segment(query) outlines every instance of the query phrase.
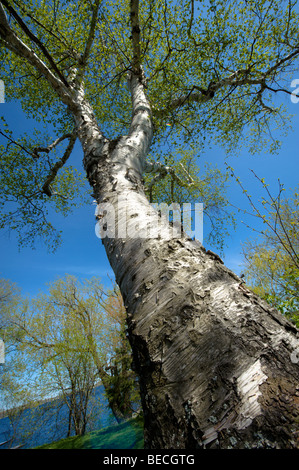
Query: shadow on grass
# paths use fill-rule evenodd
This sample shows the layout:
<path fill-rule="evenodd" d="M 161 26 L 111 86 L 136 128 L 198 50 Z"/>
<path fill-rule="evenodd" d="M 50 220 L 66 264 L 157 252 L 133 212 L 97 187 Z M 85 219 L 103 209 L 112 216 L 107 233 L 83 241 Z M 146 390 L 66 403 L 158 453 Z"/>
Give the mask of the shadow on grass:
<path fill-rule="evenodd" d="M 38 449 L 143 449 L 143 422 L 142 418 L 135 418 L 120 424 L 111 426 L 97 431 L 93 431 L 83 436 L 74 436 L 55 442 L 38 447 Z"/>

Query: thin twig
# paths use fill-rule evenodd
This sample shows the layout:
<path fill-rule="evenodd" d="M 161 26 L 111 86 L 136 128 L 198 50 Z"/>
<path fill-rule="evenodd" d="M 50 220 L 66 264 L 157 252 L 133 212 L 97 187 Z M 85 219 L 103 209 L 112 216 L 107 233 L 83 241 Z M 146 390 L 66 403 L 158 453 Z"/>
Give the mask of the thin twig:
<path fill-rule="evenodd" d="M 76 130 L 75 132 L 74 130 L 70 137 L 69 143 L 65 151 L 63 156 L 54 166 L 51 170 L 44 184 L 43 183 L 42 191 L 47 195 L 48 195 L 50 198 L 53 193 L 50 186 L 51 184 L 55 179 L 59 170 L 66 162 L 70 156 L 72 151 L 74 147 L 77 136 Z"/>

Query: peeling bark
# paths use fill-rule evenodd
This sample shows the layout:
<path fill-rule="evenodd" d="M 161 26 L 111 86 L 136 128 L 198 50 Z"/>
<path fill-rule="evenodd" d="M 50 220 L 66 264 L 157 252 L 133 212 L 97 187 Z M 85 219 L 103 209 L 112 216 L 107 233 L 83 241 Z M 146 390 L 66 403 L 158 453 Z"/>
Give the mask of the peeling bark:
<path fill-rule="evenodd" d="M 116 230 L 123 230 L 124 220 L 127 212 L 126 237 L 104 238 L 103 243 L 123 296 L 128 315 L 128 329 L 134 357 L 134 367 L 139 376 L 145 421 L 145 445 L 149 448 L 255 448 L 294 448 L 298 446 L 299 400 L 298 364 L 291 362 L 292 353 L 299 349 L 298 330 L 276 311 L 245 287 L 240 279 L 199 243 L 186 238 L 171 238 L 171 227 L 162 220 L 156 238 L 130 236 L 137 224 L 140 231 L 148 229 L 156 222 L 157 215 L 146 200 L 136 171 L 130 172 L 114 161 L 115 155 L 125 151 L 121 140 L 112 152 L 92 174 L 98 182 L 95 186 L 105 197 L 100 199 L 114 205 L 116 217 Z M 103 176 L 103 166 L 107 170 Z"/>
<path fill-rule="evenodd" d="M 120 282 L 129 313 L 129 329 L 134 355 L 135 367 L 140 377 L 145 421 L 145 443 L 148 448 L 242 448 L 265 447 L 292 448 L 298 446 L 298 394 L 298 365 L 291 362 L 291 354 L 298 346 L 298 331 L 281 316 L 243 286 L 236 276 L 220 263 L 206 254 L 203 248 L 185 239 L 150 243 L 147 247 L 147 256 L 140 257 L 139 262 Z"/>

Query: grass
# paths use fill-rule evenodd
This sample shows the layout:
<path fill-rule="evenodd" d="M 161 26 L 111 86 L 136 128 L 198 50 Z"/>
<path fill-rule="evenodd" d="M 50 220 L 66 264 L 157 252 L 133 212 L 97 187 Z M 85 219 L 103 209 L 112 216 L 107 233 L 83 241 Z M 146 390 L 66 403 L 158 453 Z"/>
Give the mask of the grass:
<path fill-rule="evenodd" d="M 141 418 L 135 418 L 120 424 L 111 426 L 100 430 L 90 432 L 83 436 L 75 436 L 64 439 L 37 447 L 39 449 L 143 449 L 143 422 Z"/>

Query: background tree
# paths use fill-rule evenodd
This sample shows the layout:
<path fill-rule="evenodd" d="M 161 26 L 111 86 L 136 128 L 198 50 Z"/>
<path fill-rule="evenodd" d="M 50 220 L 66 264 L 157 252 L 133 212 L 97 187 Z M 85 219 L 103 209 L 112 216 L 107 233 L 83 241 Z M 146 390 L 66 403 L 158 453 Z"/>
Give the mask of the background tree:
<path fill-rule="evenodd" d="M 11 369 L 10 357 L 16 353 L 18 342 L 20 338 L 19 334 L 12 334 L 13 326 L 10 320 L 13 314 L 18 308 L 22 300 L 20 290 L 16 284 L 8 280 L 2 278 L 0 281 L 0 337 L 5 341 L 5 362 L 0 365 L 0 397 L 1 409 L 4 416 L 8 416 L 10 424 L 10 433 L 6 436 L 9 441 L 10 448 L 14 446 L 16 442 L 23 442 L 31 436 L 35 432 L 37 427 L 33 420 L 27 415 L 27 423 L 24 427 L 24 416 L 29 407 L 34 407 L 35 405 L 30 389 L 26 384 L 22 386 L 15 379 L 22 369 L 24 372 L 24 362 L 16 360 L 13 369 Z"/>
<path fill-rule="evenodd" d="M 49 286 L 49 295 L 41 294 L 34 299 L 26 300 L 7 316 L 10 343 L 17 342 L 17 348 L 11 359 L 7 379 L 23 392 L 23 402 L 29 404 L 28 396 L 32 397 L 30 402 L 39 401 L 49 397 L 59 397 L 69 410 L 68 436 L 73 432 L 81 435 L 85 432 L 93 411 L 91 404 L 97 386 L 102 382 L 112 411 L 118 421 L 131 417 L 133 410 L 132 398 L 136 399 L 136 381 L 133 373 L 118 366 L 117 387 L 111 364 L 125 363 L 129 368 L 131 355 L 128 342 L 124 335 L 124 310 L 121 297 L 114 291 L 105 292 L 98 279 L 93 279 L 80 282 L 71 275 L 58 280 Z"/>
<path fill-rule="evenodd" d="M 241 279 L 225 267 L 219 257 L 181 233 L 179 238 L 172 238 L 172 226 L 161 218 L 154 237 L 143 236 L 156 223 L 158 215 L 145 196 L 143 180 L 149 152 L 168 153 L 168 146 L 200 147 L 211 138 L 233 152 L 238 144 L 246 143 L 251 151 L 266 143 L 271 126 L 284 126 L 283 109 L 275 105 L 277 93 L 287 93 L 290 76 L 298 67 L 298 21 L 297 2 L 256 0 L 238 4 L 225 0 L 196 2 L 174 1 L 120 1 L 46 2 L 36 5 L 3 0 L 0 4 L 0 32 L 3 55 L 1 69 L 9 97 L 19 99 L 26 113 L 54 126 L 54 138 L 43 145 L 26 147 L 29 165 L 22 169 L 23 161 L 6 151 L 4 157 L 4 188 L 18 195 L 16 202 L 28 201 L 22 223 L 41 218 L 40 210 L 49 199 L 65 207 L 64 187 L 70 189 L 67 177 L 59 178 L 58 173 L 69 159 L 76 137 L 82 146 L 84 169 L 97 203 L 97 217 L 105 249 L 126 306 L 129 336 L 139 379 L 145 422 L 145 446 L 158 448 L 223 447 L 297 447 L 298 417 L 295 407 L 298 368 L 289 358 L 298 345 L 298 333 L 294 326 L 242 285 Z M 67 146 L 61 158 L 51 161 L 46 156 L 58 141 Z M 112 230 L 107 204 L 117 216 Z M 25 178 L 15 187 L 14 174 L 23 174 Z M 277 149 L 277 138 L 270 140 L 270 150 Z M 8 222 L 13 219 L 8 207 Z M 127 235 L 120 234 L 125 225 Z"/>
<path fill-rule="evenodd" d="M 295 189 L 293 196 L 287 198 L 283 196 L 284 186 L 280 184 L 279 192 L 276 198 L 272 196 L 266 183 L 263 179 L 261 183 L 267 192 L 267 199 L 263 198 L 259 206 L 249 195 L 248 197 L 255 216 L 262 220 L 264 228 L 254 230 L 260 235 L 256 240 L 249 240 L 244 244 L 243 249 L 245 263 L 245 277 L 246 281 L 258 295 L 277 308 L 299 327 L 299 283 L 299 240 L 298 236 L 299 220 L 299 206 L 298 193 Z"/>
<path fill-rule="evenodd" d="M 0 333 L 1 337 L 5 335 L 5 331 L 8 325 L 8 319 L 10 310 L 15 308 L 14 307 L 18 304 L 20 292 L 16 284 L 9 281 L 5 279 L 1 278 L 0 281 Z"/>
<path fill-rule="evenodd" d="M 110 382 L 109 389 L 107 386 L 106 393 L 111 407 L 117 407 L 123 417 L 130 418 L 135 411 L 140 411 L 140 398 L 137 377 L 132 368 L 132 352 L 130 344 L 128 340 L 126 328 L 126 313 L 121 295 L 118 288 L 115 286 L 114 291 L 110 293 L 105 306 L 105 310 L 109 316 L 115 323 L 119 325 L 119 332 L 118 343 L 114 346 L 114 351 L 109 360 L 109 364 L 106 367 L 110 377 Z"/>
<path fill-rule="evenodd" d="M 53 361 L 53 372 L 50 367 L 45 367 L 45 374 L 51 376 L 53 381 L 55 381 L 57 390 L 62 403 L 66 405 L 68 409 L 68 427 L 67 438 L 74 433 L 77 435 L 84 435 L 91 420 L 94 410 L 91 406 L 92 399 L 95 400 L 94 393 L 95 388 L 99 383 L 98 378 L 98 374 L 88 350 L 84 350 L 78 351 L 78 345 L 75 345 L 73 339 L 69 336 L 64 340 L 71 340 L 70 348 L 62 354 L 60 353 L 59 361 Z M 98 409 L 100 409 L 100 403 L 98 403 Z M 72 350 L 74 347 L 76 351 Z"/>
<path fill-rule="evenodd" d="M 38 406 L 39 402 L 32 400 L 34 394 L 31 393 L 30 388 L 17 383 L 15 377 L 18 375 L 17 370 L 10 374 L 9 364 L 1 378 L 1 387 L 0 391 L 1 405 L 3 416 L 0 417 L 8 418 L 9 422 L 9 426 L 5 435 L 9 448 L 21 447 L 36 434 L 44 419 L 38 411 Z M 17 361 L 15 364 L 19 373 L 20 371 L 20 366 Z"/>

